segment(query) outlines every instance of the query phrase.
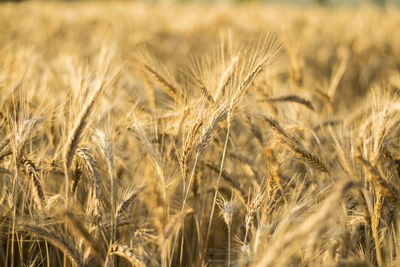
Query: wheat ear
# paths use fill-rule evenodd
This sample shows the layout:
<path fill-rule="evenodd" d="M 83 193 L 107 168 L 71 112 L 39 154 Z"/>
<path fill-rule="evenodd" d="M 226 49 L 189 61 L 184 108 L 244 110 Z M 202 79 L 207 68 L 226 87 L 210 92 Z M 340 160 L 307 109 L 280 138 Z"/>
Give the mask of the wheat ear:
<path fill-rule="evenodd" d="M 294 145 L 284 139 L 281 139 L 281 142 L 287 147 L 295 154 L 297 158 L 312 166 L 316 168 L 322 172 L 329 173 L 329 170 L 326 164 L 321 161 L 317 156 L 310 152 L 299 146 Z"/>
<path fill-rule="evenodd" d="M 64 164 L 65 186 L 65 190 L 66 206 L 70 205 L 69 204 L 69 193 L 68 195 L 69 187 L 69 168 L 78 145 L 80 136 L 82 133 L 87 122 L 89 116 L 96 100 L 100 94 L 104 86 L 104 80 L 98 88 L 86 102 L 83 107 L 82 111 L 79 114 L 72 129 L 69 134 L 65 148 L 64 155 Z"/>
<path fill-rule="evenodd" d="M 36 235 L 42 238 L 50 243 L 62 251 L 69 258 L 73 261 L 79 266 L 83 266 L 83 262 L 80 253 L 66 240 L 60 236 L 50 231 L 43 227 L 34 225 L 25 224 L 21 224 L 16 226 L 17 231 L 23 231 L 31 233 Z"/>
<path fill-rule="evenodd" d="M 296 95 L 287 95 L 289 96 L 285 96 L 273 98 L 268 98 L 260 100 L 258 101 L 263 102 L 268 102 L 272 103 L 279 102 L 291 102 L 300 104 L 304 106 L 313 111 L 315 111 L 315 110 L 312 104 L 309 100 L 303 98 Z"/>
<path fill-rule="evenodd" d="M 65 163 L 67 168 L 69 168 L 76 150 L 79 140 L 80 136 L 82 133 L 87 122 L 87 120 L 94 106 L 94 105 L 104 86 L 104 81 L 98 88 L 86 102 L 83 107 L 77 118 L 73 127 L 68 136 L 67 142 L 65 147 L 66 147 L 64 154 Z"/>
<path fill-rule="evenodd" d="M 155 79 L 161 86 L 170 97 L 176 101 L 181 104 L 184 102 L 182 97 L 179 93 L 177 88 L 167 81 L 163 76 L 148 65 L 147 64 L 143 64 L 144 68 L 151 74 L 152 74 Z"/>
<path fill-rule="evenodd" d="M 90 150 L 86 148 L 80 148 L 76 150 L 76 153 L 79 157 L 89 176 L 93 180 L 94 184 L 96 198 L 99 200 L 101 199 L 101 178 L 98 172 L 97 163 Z"/>
<path fill-rule="evenodd" d="M 115 217 L 116 217 L 116 220 L 120 220 L 118 219 L 122 216 L 123 212 L 127 210 L 130 205 L 139 195 L 144 189 L 145 187 L 143 186 L 139 188 L 131 191 L 119 206 L 117 209 Z"/>
<path fill-rule="evenodd" d="M 131 249 L 128 246 L 119 244 L 113 244 L 110 248 L 108 255 L 115 255 L 120 256 L 124 258 L 130 262 L 132 266 L 145 266 L 145 264 L 141 259 L 140 261 L 140 256 L 139 256 Z"/>
<path fill-rule="evenodd" d="M 25 173 L 30 177 L 30 180 L 32 184 L 33 185 L 32 190 L 34 197 L 34 199 L 38 207 L 41 209 L 43 208 L 43 204 L 44 198 L 43 188 L 41 184 L 37 168 L 36 167 L 33 162 L 27 159 L 23 159 L 22 163 L 24 168 Z"/>

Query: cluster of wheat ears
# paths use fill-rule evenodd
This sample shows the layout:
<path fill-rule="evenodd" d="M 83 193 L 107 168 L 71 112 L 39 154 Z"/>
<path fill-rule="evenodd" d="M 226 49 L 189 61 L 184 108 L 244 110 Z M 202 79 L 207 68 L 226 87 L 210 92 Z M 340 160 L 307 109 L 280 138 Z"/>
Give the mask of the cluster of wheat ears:
<path fill-rule="evenodd" d="M 400 215 L 397 209 L 400 205 L 400 18 L 398 10 L 364 8 L 360 10 L 282 7 L 253 4 L 244 6 L 187 4 L 177 5 L 84 3 L 0 4 L 0 266 L 369 266 L 400 266 Z"/>

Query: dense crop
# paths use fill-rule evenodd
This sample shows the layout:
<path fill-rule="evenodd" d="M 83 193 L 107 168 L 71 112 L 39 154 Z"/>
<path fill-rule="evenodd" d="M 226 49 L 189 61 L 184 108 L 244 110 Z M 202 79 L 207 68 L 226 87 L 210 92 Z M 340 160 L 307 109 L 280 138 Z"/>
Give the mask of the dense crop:
<path fill-rule="evenodd" d="M 398 10 L 363 8 L 359 10 L 246 5 L 241 6 L 188 4 L 179 6 L 165 4 L 91 3 L 0 4 L 0 266 L 215 266 L 399 266 L 400 149 L 400 15 Z"/>

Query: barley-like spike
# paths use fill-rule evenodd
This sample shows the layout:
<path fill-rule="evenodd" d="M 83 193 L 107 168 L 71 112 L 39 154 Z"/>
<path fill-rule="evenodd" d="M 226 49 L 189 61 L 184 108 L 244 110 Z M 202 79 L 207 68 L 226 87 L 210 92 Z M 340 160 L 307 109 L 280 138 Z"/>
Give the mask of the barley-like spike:
<path fill-rule="evenodd" d="M 266 156 L 269 166 L 268 170 L 269 174 L 267 189 L 268 189 L 268 196 L 271 201 L 273 189 L 273 183 L 274 181 L 280 191 L 285 204 L 286 205 L 288 205 L 288 201 L 285 195 L 285 192 L 282 183 L 282 176 L 279 164 L 276 159 L 274 152 L 272 149 L 268 147 L 264 149 L 264 153 Z"/>
<path fill-rule="evenodd" d="M 163 76 L 148 65 L 147 64 L 143 64 L 144 68 L 150 73 L 151 73 L 156 80 L 165 90 L 168 95 L 172 97 L 172 99 L 173 99 L 181 104 L 184 102 L 181 95 L 178 93 L 178 89 L 174 87 L 171 83 L 167 82 L 167 81 Z"/>
<path fill-rule="evenodd" d="M 187 167 L 188 160 L 190 155 L 193 150 L 194 145 L 196 140 L 197 137 L 198 139 L 198 135 L 203 124 L 203 120 L 204 119 L 200 118 L 199 119 L 193 126 L 184 144 L 183 152 L 181 158 L 180 162 L 182 174 L 184 181 L 186 181 Z"/>
<path fill-rule="evenodd" d="M 194 78 L 197 83 L 198 83 L 203 96 L 205 96 L 205 97 L 209 103 L 214 104 L 215 104 L 214 98 L 212 96 L 209 92 L 209 91 L 206 86 L 199 78 L 195 77 Z"/>
<path fill-rule="evenodd" d="M 135 190 L 132 190 L 132 191 L 124 201 L 122 202 L 117 210 L 116 214 L 116 218 L 117 220 L 121 217 L 123 213 L 130 205 L 139 195 L 144 189 L 145 187 L 143 186 Z"/>
<path fill-rule="evenodd" d="M 256 190 L 255 194 L 251 199 L 251 200 L 246 207 L 246 214 L 245 219 L 246 227 L 246 231 L 248 231 L 254 219 L 256 213 L 263 204 L 264 204 L 268 197 L 267 190 L 268 185 L 264 184 L 263 182 L 257 190 Z"/>
<path fill-rule="evenodd" d="M 290 143 L 284 139 L 281 139 L 281 142 L 287 146 L 296 156 L 298 159 L 302 160 L 318 169 L 323 172 L 329 173 L 328 167 L 315 155 L 299 146 L 296 146 Z"/>
<path fill-rule="evenodd" d="M 231 63 L 221 77 L 220 81 L 218 85 L 215 97 L 216 102 L 218 102 L 225 93 L 226 88 L 231 80 L 233 72 L 237 65 L 238 61 L 238 57 L 233 57 Z"/>
<path fill-rule="evenodd" d="M 42 185 L 41 185 L 39 176 L 38 171 L 36 167 L 33 162 L 28 159 L 23 159 L 22 162 L 24 169 L 25 173 L 29 176 L 35 190 L 33 190 L 35 197 L 37 205 L 41 208 L 43 207 L 44 195 Z"/>
<path fill-rule="evenodd" d="M 281 183 L 282 181 L 281 174 L 278 163 L 276 160 L 275 155 L 272 149 L 268 148 L 265 148 L 264 151 L 265 154 L 270 165 L 270 166 L 269 170 L 270 174 L 277 185 L 282 192 L 283 195 L 283 187 Z"/>
<path fill-rule="evenodd" d="M 238 89 L 237 90 L 234 94 L 231 101 L 232 104 L 231 105 L 232 107 L 236 106 L 241 98 L 245 93 L 248 86 L 254 79 L 257 75 L 263 68 L 265 64 L 266 60 L 263 60 L 257 64 L 252 70 L 243 80 L 239 85 Z"/>
<path fill-rule="evenodd" d="M 217 129 L 220 122 L 223 117 L 227 112 L 227 110 L 226 109 L 222 109 L 218 111 L 218 112 L 208 124 L 204 129 L 197 146 L 197 151 L 202 152 L 204 151 L 205 147 L 209 144 L 213 137 L 214 131 Z"/>
<path fill-rule="evenodd" d="M 313 111 L 315 111 L 315 110 L 312 104 L 309 100 L 302 98 L 296 95 L 289 95 L 287 96 L 278 97 L 274 98 L 268 98 L 260 100 L 260 102 L 292 102 L 297 103 L 303 105 L 309 109 Z"/>
<path fill-rule="evenodd" d="M 131 249 L 128 246 L 119 244 L 113 244 L 110 248 L 108 255 L 115 255 L 120 256 L 124 258 L 129 261 L 132 265 L 133 266 L 145 266 L 145 263 L 139 258 L 142 258 L 138 255 Z"/>
<path fill-rule="evenodd" d="M 93 180 L 95 188 L 95 192 L 96 198 L 100 200 L 101 198 L 101 178 L 98 172 L 97 163 L 90 150 L 85 148 L 80 148 L 76 150 L 76 154 L 78 155 L 82 162 L 89 175 Z"/>
<path fill-rule="evenodd" d="M 96 100 L 100 94 L 104 86 L 104 82 L 99 86 L 99 87 L 93 94 L 86 102 L 77 118 L 73 127 L 68 137 L 65 150 L 64 157 L 67 169 L 69 169 L 73 157 L 76 149 L 78 145 L 79 139 L 87 122 L 89 116 Z"/>
<path fill-rule="evenodd" d="M 79 266 L 83 266 L 83 261 L 79 252 L 66 240 L 61 236 L 55 233 L 50 231 L 43 227 L 34 225 L 26 224 L 20 224 L 15 227 L 19 231 L 24 231 L 36 235 L 41 238 L 42 238 L 50 243 L 65 253 L 65 255 L 69 258 Z"/>
<path fill-rule="evenodd" d="M 277 133 L 288 140 L 295 143 L 299 143 L 299 141 L 294 137 L 288 134 L 280 125 L 278 121 L 268 116 L 264 116 L 264 118 L 266 121 L 276 133 Z"/>

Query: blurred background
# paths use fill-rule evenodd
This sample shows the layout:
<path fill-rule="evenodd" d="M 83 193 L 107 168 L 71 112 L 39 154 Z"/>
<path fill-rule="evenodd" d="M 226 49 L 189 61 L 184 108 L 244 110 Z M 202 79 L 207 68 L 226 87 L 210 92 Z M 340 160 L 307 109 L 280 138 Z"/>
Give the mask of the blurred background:
<path fill-rule="evenodd" d="M 217 1 L 213 0 L 166 0 L 168 2 L 202 2 L 206 3 L 221 2 L 234 2 L 238 3 L 245 2 L 258 2 L 278 4 L 305 5 L 313 5 L 318 4 L 316 5 L 335 6 L 354 6 L 356 7 L 362 5 L 368 5 L 385 6 L 387 5 L 400 7 L 400 0 L 221 0 Z M 27 2 L 24 0 L 0 0 L 0 2 Z M 156 0 L 143 0 L 141 1 L 131 1 L 134 2 L 161 2 L 165 0 L 158 1 Z M 76 1 L 74 0 L 62 0 L 66 2 Z M 89 0 L 87 1 L 93 1 Z"/>

